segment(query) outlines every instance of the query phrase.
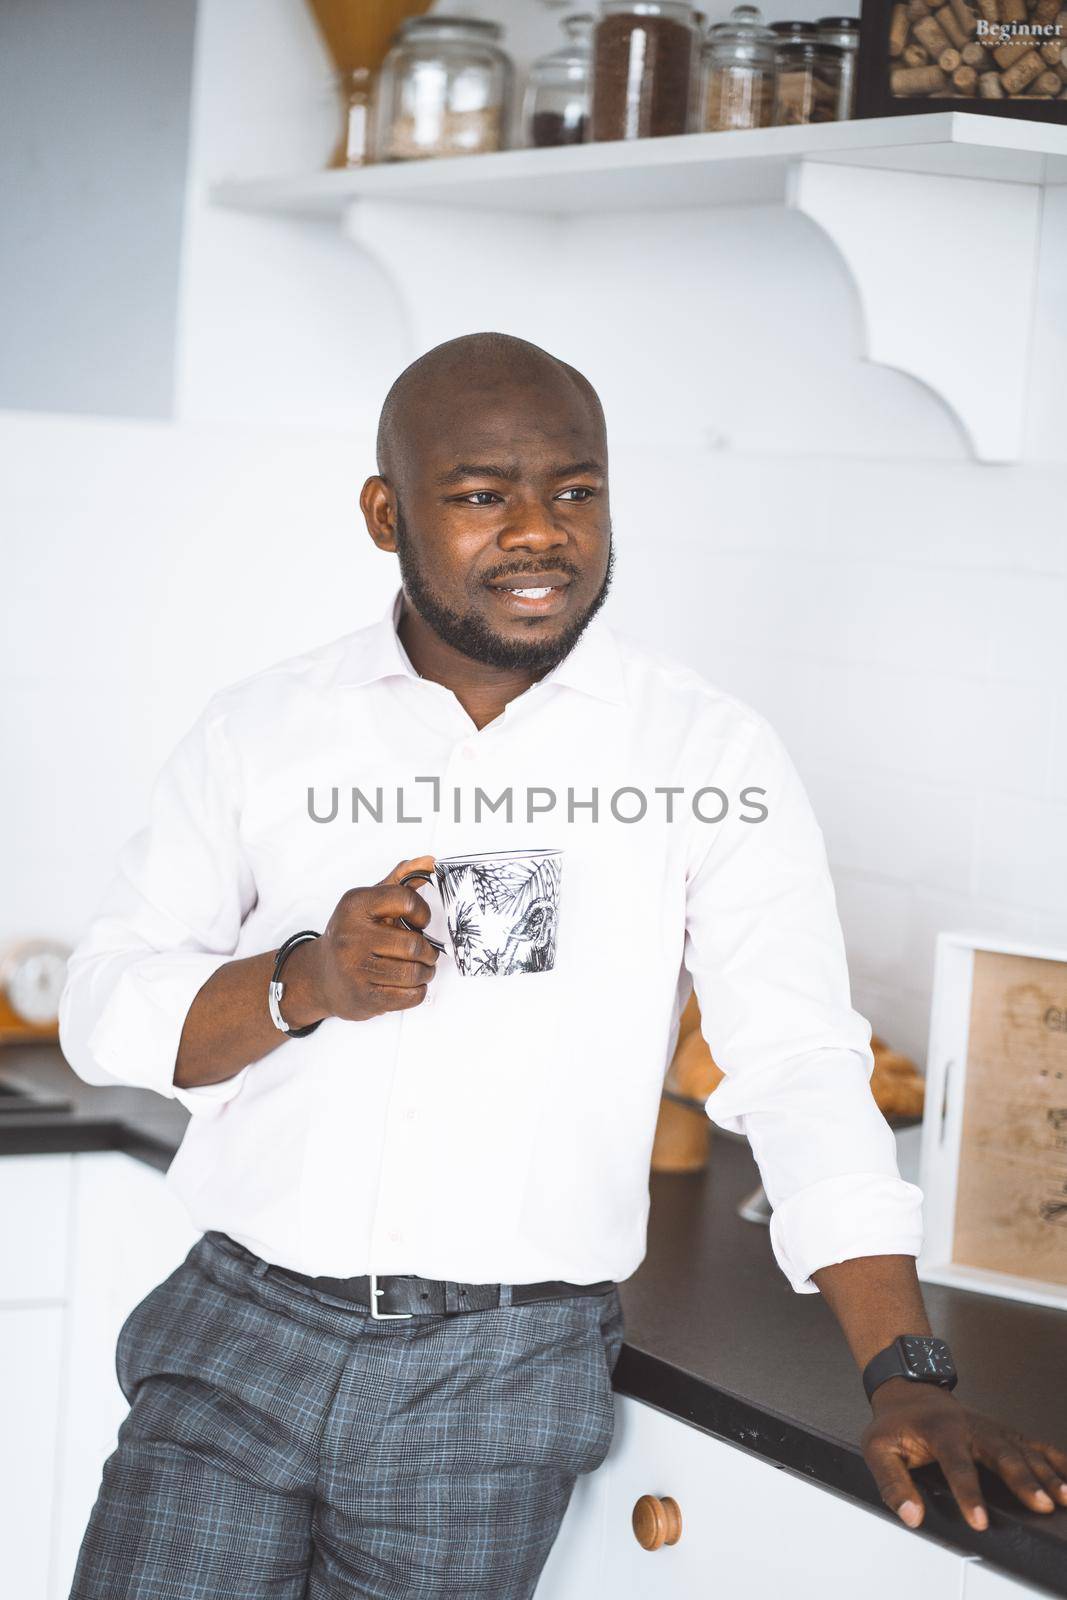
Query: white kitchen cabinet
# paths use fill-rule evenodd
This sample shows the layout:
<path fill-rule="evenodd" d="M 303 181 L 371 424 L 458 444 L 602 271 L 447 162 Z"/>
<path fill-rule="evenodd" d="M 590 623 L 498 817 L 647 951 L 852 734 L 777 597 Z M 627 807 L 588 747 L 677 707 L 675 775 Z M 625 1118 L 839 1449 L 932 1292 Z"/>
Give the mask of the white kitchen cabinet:
<path fill-rule="evenodd" d="M 71 1294 L 63 1376 L 64 1401 L 57 1483 L 52 1600 L 67 1600 L 82 1537 L 99 1488 L 102 1465 L 115 1446 L 117 1430 L 129 1407 L 115 1375 L 115 1349 L 119 1330 L 132 1308 L 179 1264 L 200 1234 L 165 1184 L 162 1172 L 119 1152 L 75 1156 L 71 1242 Z"/>
<path fill-rule="evenodd" d="M 54 1522 L 54 1484 L 60 1411 L 62 1356 L 65 1329 L 72 1157 L 61 1154 L 3 1157 L 0 1168 L 0 1316 L 0 1369 L 6 1378 L 0 1424 L 0 1572 L 3 1592 L 24 1600 L 47 1600 Z"/>
<path fill-rule="evenodd" d="M 128 1406 L 114 1375 L 117 1334 L 130 1309 L 177 1265 L 199 1235 L 155 1168 L 120 1153 L 5 1156 L 0 1162 L 0 1213 L 9 1224 L 0 1231 L 0 1367 L 7 1379 L 0 1429 L 0 1592 L 24 1600 L 67 1600 L 80 1541 L 99 1486 L 100 1472 Z"/>
<path fill-rule="evenodd" d="M 711 1593 L 761 1600 L 854 1600 L 859 1591 L 869 1600 L 963 1600 L 965 1573 L 972 1560 L 931 1540 L 917 1536 L 875 1512 L 629 1398 L 617 1397 L 616 1436 L 602 1471 L 606 1474 L 603 1566 L 598 1591 L 619 1600 L 704 1600 Z M 631 1526 L 634 1505 L 643 1496 L 671 1497 L 680 1507 L 682 1530 L 677 1543 L 649 1552 L 638 1543 Z"/>
<path fill-rule="evenodd" d="M 591 1600 L 600 1593 L 608 1478 L 606 1466 L 578 1479 L 567 1512 L 536 1588 L 536 1600 Z"/>
<path fill-rule="evenodd" d="M 5 1224 L 0 1228 L 0 1306 L 45 1301 L 63 1301 L 67 1292 L 68 1231 L 73 1157 L 66 1154 L 5 1156 L 0 1161 L 0 1216 Z"/>
<path fill-rule="evenodd" d="M 0 1438 L 0 1591 L 14 1600 L 47 1600 L 54 1511 L 52 1488 L 56 1458 L 64 1311 L 59 1304 L 47 1306 L 5 1306 L 0 1309 L 0 1367 L 5 1379 Z"/>

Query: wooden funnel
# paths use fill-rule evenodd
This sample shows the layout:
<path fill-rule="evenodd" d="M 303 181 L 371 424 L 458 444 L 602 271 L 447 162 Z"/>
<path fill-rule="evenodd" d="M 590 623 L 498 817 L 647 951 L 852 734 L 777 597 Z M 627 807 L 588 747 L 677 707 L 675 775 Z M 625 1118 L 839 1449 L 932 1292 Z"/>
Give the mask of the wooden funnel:
<path fill-rule="evenodd" d="M 395 31 L 406 18 L 426 13 L 432 0 L 307 0 L 339 73 L 345 73 L 360 69 L 375 73 L 381 65 Z"/>

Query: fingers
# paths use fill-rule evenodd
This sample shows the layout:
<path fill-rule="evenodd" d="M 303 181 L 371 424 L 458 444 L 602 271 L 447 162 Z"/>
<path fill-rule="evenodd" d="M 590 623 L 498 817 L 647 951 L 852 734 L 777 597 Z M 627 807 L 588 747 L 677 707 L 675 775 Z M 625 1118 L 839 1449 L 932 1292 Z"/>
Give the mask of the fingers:
<path fill-rule="evenodd" d="M 429 905 L 416 891 L 414 887 L 387 883 L 375 886 L 366 891 L 365 909 L 374 919 L 403 917 L 420 929 L 430 921 L 431 911 Z"/>
<path fill-rule="evenodd" d="M 1067 1452 L 1054 1445 L 1042 1442 L 1028 1441 L 1029 1448 L 1048 1462 L 1057 1478 L 1057 1496 L 1063 1504 L 1067 1505 Z"/>
<path fill-rule="evenodd" d="M 397 1011 L 412 1008 L 419 1005 L 425 999 L 427 986 L 425 984 L 414 987 L 394 987 L 376 983 L 369 986 L 370 992 L 379 1011 Z"/>
<path fill-rule="evenodd" d="M 872 1440 L 865 1449 L 867 1464 L 874 1478 L 883 1502 L 910 1528 L 917 1528 L 922 1522 L 925 1508 L 922 1498 L 905 1464 L 899 1444 L 895 1439 Z"/>
<path fill-rule="evenodd" d="M 416 887 L 402 885 L 401 879 L 417 871 L 428 879 L 433 877 L 434 858 L 431 854 L 400 861 L 379 883 L 368 887 L 350 889 L 341 897 L 335 912 L 339 929 L 348 931 L 353 923 L 364 922 L 367 918 L 393 920 L 403 917 L 419 928 L 425 927 L 431 916 L 429 905 L 416 891 Z"/>
<path fill-rule="evenodd" d="M 435 967 L 440 953 L 421 933 L 384 923 L 375 926 L 372 935 L 371 951 L 373 955 L 398 961 L 417 963 L 429 968 L 420 981 L 426 981 Z"/>
<path fill-rule="evenodd" d="M 380 882 L 384 884 L 399 884 L 401 879 L 412 872 L 426 870 L 429 874 L 433 874 L 435 858 L 431 855 L 426 855 L 399 862 Z"/>
<path fill-rule="evenodd" d="M 974 1460 L 967 1443 L 967 1434 L 962 1430 L 953 1430 L 951 1438 L 931 1441 L 931 1445 L 949 1486 L 966 1521 L 977 1531 L 984 1531 L 988 1526 L 988 1514 L 982 1493 Z"/>
<path fill-rule="evenodd" d="M 1050 1509 L 1054 1508 L 1056 1501 L 1067 1504 L 1067 1484 L 1045 1454 L 1047 1447 L 1031 1441 L 1025 1441 L 1023 1448 L 1027 1462 L 1034 1476 L 1040 1483 L 1048 1497 Z M 1045 1509 L 1042 1505 L 1037 1509 Z"/>
<path fill-rule="evenodd" d="M 434 967 L 428 963 L 371 955 L 363 962 L 363 971 L 367 974 L 372 986 L 383 986 L 406 988 L 425 987 L 434 977 Z"/>
<path fill-rule="evenodd" d="M 978 1457 L 985 1465 L 998 1474 L 1018 1498 L 1032 1510 L 1048 1512 L 1055 1508 L 1054 1487 L 1046 1487 L 1046 1478 L 1054 1484 L 1058 1476 L 1050 1464 L 1046 1467 L 1043 1455 L 1038 1456 L 1039 1447 L 998 1430 L 990 1436 L 979 1435 L 976 1444 Z M 1040 1468 L 1035 1464 L 1041 1462 Z"/>

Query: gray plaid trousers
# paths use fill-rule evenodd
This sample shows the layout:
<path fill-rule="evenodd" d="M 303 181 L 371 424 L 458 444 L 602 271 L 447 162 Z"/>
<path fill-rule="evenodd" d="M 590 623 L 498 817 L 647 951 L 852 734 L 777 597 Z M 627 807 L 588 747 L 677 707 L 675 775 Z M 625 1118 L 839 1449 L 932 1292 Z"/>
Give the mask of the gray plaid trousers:
<path fill-rule="evenodd" d="M 70 1600 L 324 1600 L 328 1597 L 518 1599 L 532 1595 L 579 1476 L 598 1467 L 609 1450 L 614 1424 L 611 1374 L 625 1334 L 618 1293 L 379 1323 L 340 1299 L 276 1276 L 220 1233 L 204 1233 L 175 1271 L 134 1307 L 119 1333 L 115 1369 L 131 1408 L 120 1429 L 81 1547 Z"/>

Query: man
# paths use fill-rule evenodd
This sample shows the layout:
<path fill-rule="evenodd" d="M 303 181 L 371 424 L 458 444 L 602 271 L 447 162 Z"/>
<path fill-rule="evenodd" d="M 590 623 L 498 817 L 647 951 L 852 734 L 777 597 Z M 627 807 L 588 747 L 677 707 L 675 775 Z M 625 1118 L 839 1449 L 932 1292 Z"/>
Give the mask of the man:
<path fill-rule="evenodd" d="M 74 1597 L 134 1596 L 530 1596 L 578 1477 L 603 1461 L 613 1433 L 610 1374 L 624 1335 L 617 1289 L 644 1255 L 649 1161 L 662 1081 L 692 979 L 711 1049 L 727 1075 L 707 1106 L 716 1123 L 748 1134 L 774 1210 L 771 1245 L 795 1290 L 825 1294 L 873 1393 L 865 1453 L 886 1502 L 912 1527 L 924 1512 L 908 1468 L 937 1458 L 971 1526 L 987 1525 L 974 1461 L 994 1467 L 1032 1510 L 1067 1504 L 1067 1456 L 968 1412 L 949 1393 L 950 1355 L 931 1336 L 913 1264 L 920 1245 L 920 1193 L 898 1176 L 892 1137 L 870 1094 L 869 1027 L 854 1011 L 821 838 L 794 770 L 764 721 L 687 669 L 635 647 L 595 619 L 609 588 L 612 560 L 603 411 L 587 379 L 536 346 L 482 334 L 433 349 L 398 378 L 381 413 L 378 468 L 360 500 L 372 541 L 399 558 L 403 588 L 384 620 L 218 693 L 163 769 L 148 829 L 128 846 L 110 899 L 72 961 L 62 1012 L 63 1045 L 88 1081 L 141 1083 L 178 1098 L 193 1114 L 168 1180 L 205 1233 L 182 1264 L 131 1313 L 119 1337 L 117 1372 L 131 1404 L 84 1540 Z M 558 951 L 548 971 L 466 977 L 426 936 L 431 906 L 404 878 L 451 854 L 526 849 L 562 850 Z"/>

